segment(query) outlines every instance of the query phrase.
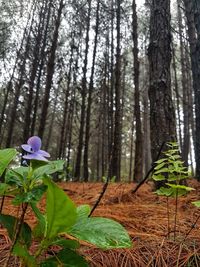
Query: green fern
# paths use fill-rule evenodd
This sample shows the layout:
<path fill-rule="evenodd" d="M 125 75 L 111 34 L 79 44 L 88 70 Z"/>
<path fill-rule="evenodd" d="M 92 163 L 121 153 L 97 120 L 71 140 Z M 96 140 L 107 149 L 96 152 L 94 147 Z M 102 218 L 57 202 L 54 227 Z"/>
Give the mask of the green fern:
<path fill-rule="evenodd" d="M 184 166 L 184 162 L 181 159 L 179 152 L 178 144 L 175 142 L 171 142 L 166 144 L 169 148 L 167 151 L 163 152 L 164 156 L 165 157 L 155 162 L 156 164 L 152 177 L 154 181 L 165 181 L 165 186 L 160 187 L 156 192 L 159 195 L 161 195 L 169 197 L 175 197 L 176 195 L 181 196 L 186 194 L 190 191 L 195 189 L 192 188 L 181 184 L 181 182 L 189 177 L 187 167 Z"/>

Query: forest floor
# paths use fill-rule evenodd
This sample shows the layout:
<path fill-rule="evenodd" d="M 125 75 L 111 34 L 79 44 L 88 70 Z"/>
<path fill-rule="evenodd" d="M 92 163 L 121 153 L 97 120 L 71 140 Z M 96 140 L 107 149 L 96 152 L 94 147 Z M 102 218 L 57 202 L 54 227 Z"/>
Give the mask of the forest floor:
<path fill-rule="evenodd" d="M 168 229 L 167 203 L 165 197 L 159 197 L 153 193 L 153 188 L 152 183 L 144 184 L 135 195 L 131 195 L 131 190 L 137 185 L 124 183 L 116 184 L 109 184 L 105 194 L 93 215 L 105 217 L 113 219 L 121 223 L 127 230 L 132 238 L 133 246 L 131 249 L 118 249 L 105 251 L 95 248 L 94 246 L 83 243 L 80 253 L 84 255 L 92 267 L 167 267 L 183 267 L 181 266 L 193 267 L 200 266 L 200 218 L 194 226 L 194 223 L 200 214 L 200 211 L 190 203 L 200 199 L 200 183 L 192 179 L 189 184 L 196 189 L 187 196 L 180 198 L 178 205 L 177 228 L 176 239 L 174 242 L 174 225 L 175 199 L 169 201 L 170 222 L 171 230 L 170 237 L 167 237 Z M 103 187 L 103 183 L 74 183 L 71 182 L 59 184 L 74 201 L 77 205 L 84 204 L 94 205 Z M 0 228 L 0 266 L 2 266 L 10 245 L 10 241 L 5 230 Z M 11 200 L 6 200 L 3 213 L 15 215 L 17 211 L 11 204 Z M 25 221 L 32 226 L 35 224 L 36 220 L 29 210 Z M 19 266 L 13 260 L 10 266 Z M 44 208 L 45 202 L 40 207 Z"/>

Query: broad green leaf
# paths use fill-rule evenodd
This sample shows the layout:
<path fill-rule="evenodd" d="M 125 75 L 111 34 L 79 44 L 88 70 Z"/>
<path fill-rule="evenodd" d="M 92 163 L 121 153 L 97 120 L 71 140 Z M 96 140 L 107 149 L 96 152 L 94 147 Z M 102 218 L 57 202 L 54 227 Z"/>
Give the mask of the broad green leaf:
<path fill-rule="evenodd" d="M 9 164 L 13 159 L 16 156 L 17 152 L 15 149 L 9 148 L 7 149 L 0 150 L 0 176 L 1 176 Z"/>
<path fill-rule="evenodd" d="M 37 203 L 31 203 L 30 205 L 32 209 L 38 220 L 37 224 L 36 225 L 33 229 L 33 234 L 35 238 L 41 238 L 41 240 L 44 236 L 46 227 L 46 221 L 44 216 L 37 207 L 36 204 Z"/>
<path fill-rule="evenodd" d="M 18 205 L 22 203 L 26 203 L 37 202 L 40 200 L 44 193 L 47 189 L 47 186 L 42 184 L 41 185 L 35 186 L 31 191 L 24 193 L 19 194 L 14 198 L 12 202 L 14 205 Z"/>
<path fill-rule="evenodd" d="M 82 220 L 80 219 L 85 218 L 89 216 L 91 209 L 89 205 L 81 205 L 77 207 L 77 216 L 78 216 L 77 220 Z"/>
<path fill-rule="evenodd" d="M 200 208 L 200 201 L 196 201 L 191 203 L 196 206 L 198 208 Z"/>
<path fill-rule="evenodd" d="M 10 185 L 8 185 L 5 183 L 0 183 L 0 194 L 1 196 L 4 195 L 9 186 Z"/>
<path fill-rule="evenodd" d="M 173 192 L 173 189 L 171 188 L 160 187 L 158 190 L 157 189 L 155 193 L 157 194 L 157 195 L 169 197 L 172 196 Z"/>
<path fill-rule="evenodd" d="M 35 170 L 48 164 L 50 163 L 47 161 L 42 160 L 38 160 L 32 159 L 31 162 L 31 166 L 33 169 L 34 170 Z"/>
<path fill-rule="evenodd" d="M 64 248 L 74 249 L 78 249 L 80 246 L 79 242 L 75 240 L 73 240 L 62 238 L 61 237 L 51 242 L 50 245 L 55 245 L 60 246 Z"/>
<path fill-rule="evenodd" d="M 164 167 L 166 164 L 167 163 L 163 162 L 159 164 L 157 164 L 157 166 L 153 169 L 158 170 Z"/>
<path fill-rule="evenodd" d="M 46 205 L 46 209 L 47 227 L 46 238 L 50 239 L 55 237 L 56 236 L 60 233 L 66 232 L 75 224 L 77 215 L 76 208 L 75 204 L 72 201 L 65 193 L 62 189 L 61 189 L 53 182 L 47 177 L 43 179 L 44 183 L 48 186 L 47 195 Z"/>
<path fill-rule="evenodd" d="M 181 185 L 179 185 L 167 183 L 165 184 L 171 187 L 171 188 L 178 189 L 182 189 L 186 191 L 191 191 L 196 189 L 187 186 Z"/>
<path fill-rule="evenodd" d="M 0 217 L 0 223 L 7 229 L 9 237 L 10 237 L 12 241 L 14 237 L 14 230 L 16 226 L 17 222 L 18 224 L 18 219 L 15 217 L 14 216 L 1 214 Z M 31 229 L 27 223 L 23 223 L 20 238 L 20 242 L 22 242 L 26 244 L 29 247 L 31 243 Z"/>
<path fill-rule="evenodd" d="M 34 257 L 31 255 L 29 253 L 26 247 L 21 245 L 18 242 L 14 247 L 12 253 L 16 256 L 17 256 L 24 260 L 23 261 L 27 267 L 36 267 L 37 265 L 37 264 Z"/>
<path fill-rule="evenodd" d="M 69 267 L 89 267 L 89 266 L 85 259 L 74 251 L 69 249 L 63 249 L 54 257 L 48 259 L 40 264 L 40 267 L 52 267 L 56 266 Z"/>
<path fill-rule="evenodd" d="M 158 160 L 154 163 L 156 163 L 159 164 L 164 162 L 167 161 L 167 158 L 163 158 Z"/>
<path fill-rule="evenodd" d="M 7 184 L 21 186 L 23 185 L 25 180 L 28 175 L 29 169 L 29 167 L 25 167 L 21 166 L 21 167 L 13 169 L 11 169 L 7 171 L 5 179 Z"/>
<path fill-rule="evenodd" d="M 44 166 L 42 166 L 38 168 L 34 171 L 34 178 L 40 178 L 44 176 L 45 175 L 50 175 L 56 172 L 61 171 L 63 170 L 63 166 L 65 162 L 64 160 L 57 160 L 55 161 L 50 161 Z"/>
<path fill-rule="evenodd" d="M 95 245 L 100 248 L 106 249 L 115 248 L 127 248 L 131 247 L 131 241 L 129 236 L 127 232 L 123 226 L 117 222 L 110 219 L 104 218 L 94 217 L 90 217 L 92 218 L 83 218 L 80 220 L 78 220 L 76 224 L 71 228 L 70 233 L 72 235 L 81 240 L 84 240 L 89 242 Z"/>
<path fill-rule="evenodd" d="M 152 177 L 153 180 L 158 181 L 162 181 L 167 179 L 163 176 L 165 175 L 160 174 L 156 175 L 154 174 Z"/>
<path fill-rule="evenodd" d="M 167 168 L 162 168 L 162 169 L 155 171 L 154 175 L 155 174 L 164 173 L 168 173 L 169 171 L 169 169 Z"/>

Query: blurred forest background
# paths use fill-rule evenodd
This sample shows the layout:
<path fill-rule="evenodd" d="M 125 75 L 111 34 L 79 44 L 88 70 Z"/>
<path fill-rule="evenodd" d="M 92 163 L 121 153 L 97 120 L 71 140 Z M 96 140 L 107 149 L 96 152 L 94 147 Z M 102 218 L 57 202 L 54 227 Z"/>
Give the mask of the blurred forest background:
<path fill-rule="evenodd" d="M 66 176 L 74 180 L 99 181 L 104 177 L 115 177 L 117 181 L 140 181 L 155 159 L 163 142 L 177 140 L 180 146 L 181 154 L 186 166 L 200 180 L 200 86 L 200 0 L 147 0 L 142 3 L 136 0 L 11 0 L 1 0 L 0 7 L 0 140 L 1 148 L 15 146 L 25 143 L 30 136 L 37 135 L 42 138 L 43 148 L 50 153 L 52 159 L 62 158 L 66 160 Z"/>

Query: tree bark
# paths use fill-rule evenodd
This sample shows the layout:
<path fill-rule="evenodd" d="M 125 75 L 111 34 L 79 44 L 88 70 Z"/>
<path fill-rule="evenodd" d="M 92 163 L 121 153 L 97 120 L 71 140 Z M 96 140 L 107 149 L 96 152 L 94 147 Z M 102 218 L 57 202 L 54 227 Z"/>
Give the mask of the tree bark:
<path fill-rule="evenodd" d="M 121 0 L 117 0 L 116 5 L 117 3 L 116 17 L 117 23 L 116 27 L 117 35 L 116 60 L 115 73 L 115 107 L 114 128 L 114 136 L 112 152 L 111 165 L 111 177 L 115 176 L 117 182 L 121 181 L 120 180 L 121 164 L 120 160 L 121 150 L 121 35 L 121 29 L 120 25 L 121 19 Z"/>
<path fill-rule="evenodd" d="M 83 173 L 84 181 L 87 182 L 89 178 L 88 164 L 89 150 L 90 130 L 90 122 L 91 114 L 92 96 L 93 92 L 94 76 L 95 66 L 97 47 L 97 40 L 99 32 L 99 16 L 100 0 L 97 1 L 96 17 L 95 36 L 94 40 L 94 44 L 93 55 L 91 72 L 90 79 L 88 97 L 87 109 L 86 114 L 86 124 L 85 135 L 84 154 L 84 160 Z"/>
<path fill-rule="evenodd" d="M 143 159 L 142 155 L 143 147 L 143 141 L 142 126 L 141 122 L 140 105 L 139 77 L 140 71 L 139 69 L 140 67 L 138 55 L 138 29 L 137 16 L 136 5 L 135 0 L 133 0 L 132 5 L 132 10 L 133 14 L 132 15 L 132 31 L 133 47 L 134 67 L 134 80 L 135 92 L 134 96 L 135 102 L 135 107 L 136 129 L 135 152 L 135 160 L 134 169 L 133 180 L 137 182 L 138 182 L 142 179 L 143 173 Z"/>
<path fill-rule="evenodd" d="M 190 48 L 190 53 L 192 70 L 193 84 L 194 93 L 195 109 L 195 132 L 194 145 L 195 151 L 196 171 L 196 176 L 199 181 L 200 179 L 200 140 L 198 137 L 197 139 L 197 134 L 200 130 L 200 22 L 199 5 L 198 1 L 194 0 L 184 0 L 185 9 L 185 13 L 187 20 L 188 33 Z"/>
<path fill-rule="evenodd" d="M 156 157 L 163 142 L 167 142 L 176 140 L 175 114 L 172 100 L 171 87 L 170 65 L 171 61 L 171 51 L 170 14 L 170 0 L 153 0 L 151 6 L 150 29 L 150 41 L 148 54 L 149 58 L 149 65 L 150 83 L 149 87 L 150 109 L 150 118 L 151 140 L 151 144 L 152 160 L 155 161 Z"/>
<path fill-rule="evenodd" d="M 41 137 L 39 138 L 43 138 L 44 133 L 46 125 L 47 116 L 48 112 L 49 100 L 53 77 L 55 64 L 56 51 L 57 47 L 59 30 L 60 25 L 61 21 L 61 17 L 63 8 L 64 7 L 63 0 L 61 0 L 59 5 L 58 14 L 55 23 L 55 28 L 54 30 L 52 43 L 48 60 L 47 65 L 47 72 L 45 89 L 43 101 L 39 127 L 38 134 Z"/>
<path fill-rule="evenodd" d="M 85 43 L 86 46 L 85 50 L 85 54 L 83 70 L 82 86 L 81 93 L 82 97 L 81 110 L 81 117 L 80 122 L 79 137 L 78 141 L 77 154 L 76 163 L 74 176 L 76 180 L 80 180 L 81 170 L 82 155 L 83 143 L 84 132 L 85 120 L 85 109 L 87 90 L 87 77 L 86 79 L 88 61 L 89 43 L 90 20 L 91 8 L 91 0 L 88 0 L 88 8 L 87 25 Z"/>

